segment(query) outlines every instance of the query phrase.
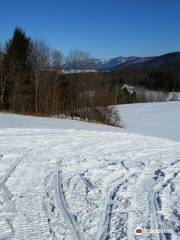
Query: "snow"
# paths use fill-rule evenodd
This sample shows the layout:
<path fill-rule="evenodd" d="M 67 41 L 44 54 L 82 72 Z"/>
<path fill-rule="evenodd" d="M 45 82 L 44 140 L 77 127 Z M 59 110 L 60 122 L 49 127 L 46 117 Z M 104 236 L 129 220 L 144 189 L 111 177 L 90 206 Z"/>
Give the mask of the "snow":
<path fill-rule="evenodd" d="M 1 113 L 0 118 L 0 239 L 25 240 L 68 240 L 72 239 L 81 240 L 119 239 L 126 240 L 136 240 L 140 238 L 135 235 L 135 229 L 140 226 L 145 230 L 141 239 L 147 239 L 178 240 L 180 236 L 180 207 L 179 203 L 180 193 L 179 183 L 180 179 L 180 145 L 179 141 L 173 141 L 156 137 L 162 137 L 160 133 L 165 125 L 161 126 L 161 130 L 152 137 L 137 134 L 129 133 L 132 129 L 128 129 L 128 120 L 126 130 L 101 125 L 63 119 L 41 118 Z M 178 104 L 170 105 L 145 105 L 141 115 L 146 119 L 146 111 L 151 115 L 157 115 L 158 110 L 167 115 L 167 126 L 171 113 L 178 120 Z M 141 105 L 136 104 L 131 107 L 127 105 L 130 114 L 138 110 Z M 136 132 L 144 134 L 145 130 L 141 132 L 137 125 Z M 120 111 L 127 106 L 118 106 Z M 150 124 L 151 130 L 157 124 Z M 142 126 L 146 129 L 142 118 Z M 152 233 L 158 229 L 160 233 Z M 169 231 L 168 235 L 165 231 Z"/>
<path fill-rule="evenodd" d="M 66 119 L 54 118 L 40 117 L 28 116 L 13 114 L 4 113 L 0 113 L 0 129 L 13 128 L 28 129 L 26 128 L 41 129 L 77 129 L 82 130 L 103 131 L 120 131 L 120 129 L 105 125 L 101 124 L 96 124 L 74 120 Z"/>
<path fill-rule="evenodd" d="M 180 141 L 180 102 L 179 101 L 175 102 L 146 103 L 132 104 L 118 105 L 117 108 L 120 114 L 122 120 L 124 124 L 126 132 L 136 133 L 145 135 L 168 139 L 178 141 Z"/>

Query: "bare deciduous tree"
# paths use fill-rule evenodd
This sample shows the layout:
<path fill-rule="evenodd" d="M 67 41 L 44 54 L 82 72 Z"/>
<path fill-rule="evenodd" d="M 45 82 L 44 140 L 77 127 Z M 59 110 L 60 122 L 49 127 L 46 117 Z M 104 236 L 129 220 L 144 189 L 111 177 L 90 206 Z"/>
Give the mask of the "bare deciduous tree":
<path fill-rule="evenodd" d="M 62 69 L 63 61 L 63 55 L 60 51 L 56 49 L 54 50 L 49 47 L 45 42 L 41 40 L 42 41 L 34 41 L 33 44 L 33 49 L 31 59 L 32 61 L 33 71 L 35 74 L 35 112 L 38 113 L 38 101 L 39 103 L 38 97 L 40 89 L 42 85 L 43 81 L 47 81 L 47 79 L 44 74 L 41 73 L 44 72 L 48 75 L 48 71 L 53 71 L 57 73 L 52 75 L 55 77 L 55 81 L 51 81 L 52 86 L 53 84 L 53 89 L 55 88 L 56 84 L 57 77 Z M 53 99 L 56 99 L 56 95 L 52 96 Z M 53 94 L 57 93 L 53 90 Z"/>
<path fill-rule="evenodd" d="M 51 62 L 51 50 L 49 46 L 42 40 L 34 40 L 32 43 L 32 48 L 31 61 L 34 68 L 35 69 L 40 69 L 49 67 Z"/>
<path fill-rule="evenodd" d="M 51 52 L 51 62 L 52 62 L 51 64 L 53 68 L 54 69 L 59 71 L 62 70 L 64 61 L 64 57 L 62 53 L 58 50 L 57 49 L 53 49 Z"/>
<path fill-rule="evenodd" d="M 83 71 L 89 69 L 91 69 L 93 66 L 93 61 L 89 54 L 87 52 L 76 49 L 73 49 L 72 51 L 71 49 L 66 59 L 66 65 L 68 68 L 69 69 L 75 73 L 77 73 L 79 71 Z"/>

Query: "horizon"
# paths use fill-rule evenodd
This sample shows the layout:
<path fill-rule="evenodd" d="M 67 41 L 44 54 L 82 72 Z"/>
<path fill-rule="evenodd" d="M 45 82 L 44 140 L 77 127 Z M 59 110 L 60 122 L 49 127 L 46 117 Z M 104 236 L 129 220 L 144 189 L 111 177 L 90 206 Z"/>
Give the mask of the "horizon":
<path fill-rule="evenodd" d="M 115 59 L 121 57 L 126 57 L 124 58 L 131 57 L 137 57 L 142 58 L 151 57 L 149 58 L 153 57 L 157 57 L 169 54 L 178 53 L 180 53 L 180 51 L 174 51 L 170 52 L 166 52 L 159 55 L 144 56 L 136 56 L 132 55 L 126 56 L 116 56 L 108 58 L 98 58 L 98 59 L 103 60 L 107 61 L 105 60 Z"/>
<path fill-rule="evenodd" d="M 140 57 L 145 57 L 158 56 L 173 52 L 179 52 L 180 32 L 179 34 L 180 17 L 179 19 L 180 2 L 176 0 L 170 3 L 168 0 L 159 0 L 158 3 L 154 0 L 150 2 L 145 2 L 142 0 L 137 0 L 135 4 L 133 0 L 121 1 L 114 0 L 112 3 L 107 0 L 91 1 L 84 1 L 80 0 L 75 2 L 70 0 L 37 1 L 33 0 L 27 3 L 21 0 L 14 2 L 8 0 L 1 4 L 3 11 L 1 15 L 0 32 L 0 42 L 4 42 L 11 38 L 13 31 L 16 26 L 20 26 L 25 31 L 27 35 L 34 39 L 43 39 L 50 47 L 58 49 L 66 55 L 72 49 L 80 49 L 89 53 L 94 58 L 107 60 L 112 58 L 133 56 Z M 7 11 L 9 14 L 7 20 Z"/>

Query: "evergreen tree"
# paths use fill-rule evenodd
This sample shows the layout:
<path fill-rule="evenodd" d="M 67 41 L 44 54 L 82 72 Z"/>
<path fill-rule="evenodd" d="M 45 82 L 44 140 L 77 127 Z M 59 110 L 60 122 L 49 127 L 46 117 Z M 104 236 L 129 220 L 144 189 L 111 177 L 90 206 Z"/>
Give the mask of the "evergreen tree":
<path fill-rule="evenodd" d="M 33 83 L 31 75 L 32 72 L 31 67 L 31 63 L 30 58 L 32 46 L 31 39 L 27 37 L 24 31 L 18 27 L 16 27 L 12 38 L 6 44 L 4 60 L 4 68 L 6 73 L 6 77 L 8 80 L 8 85 L 7 83 L 8 89 L 7 88 L 8 95 L 6 101 L 8 101 L 8 106 L 10 110 L 17 112 L 31 112 L 33 109 L 33 103 L 34 99 L 33 94 Z"/>

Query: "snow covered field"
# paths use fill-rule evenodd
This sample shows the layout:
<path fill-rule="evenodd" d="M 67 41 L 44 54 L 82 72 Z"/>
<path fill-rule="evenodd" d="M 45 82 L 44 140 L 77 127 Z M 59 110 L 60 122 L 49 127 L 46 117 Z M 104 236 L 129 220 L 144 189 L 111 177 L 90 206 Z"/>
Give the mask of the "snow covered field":
<path fill-rule="evenodd" d="M 177 141 L 180 141 L 180 101 L 175 102 L 145 103 L 120 105 L 117 107 L 125 127 L 125 131 L 128 132 L 141 134 L 151 136 L 169 139 Z"/>
<path fill-rule="evenodd" d="M 127 130 L 123 130 L 106 126 L 86 123 L 75 121 L 32 117 L 7 114 L 0 114 L 0 239 L 27 240 L 56 240 L 60 239 L 95 240 L 121 239 L 126 240 L 148 239 L 159 240 L 178 240 L 180 235 L 180 142 L 129 133 L 124 131 L 133 131 L 127 121 Z M 141 227 L 145 230 L 142 236 L 136 236 L 135 231 L 136 227 Z M 162 112 L 166 113 L 165 108 L 170 109 L 169 105 L 162 105 Z M 138 132 L 146 134 L 145 127 L 142 123 L 144 130 Z M 178 121 L 178 117 L 175 113 L 178 108 L 177 104 L 174 114 Z M 154 126 L 152 117 L 150 127 Z M 160 233 L 153 233 L 157 228 Z M 177 128 L 178 133 L 179 126 L 174 124 Z M 144 103 L 144 109 L 148 106 Z"/>
<path fill-rule="evenodd" d="M 77 129 L 81 130 L 106 131 L 120 131 L 120 129 L 109 126 L 107 126 L 100 124 L 93 124 L 86 122 L 82 122 L 77 120 L 61 119 L 56 118 L 38 117 L 20 115 L 12 114 L 4 113 L 6 114 L 0 114 L 0 129 L 15 128 L 25 129 L 29 128 L 36 129 Z"/>

